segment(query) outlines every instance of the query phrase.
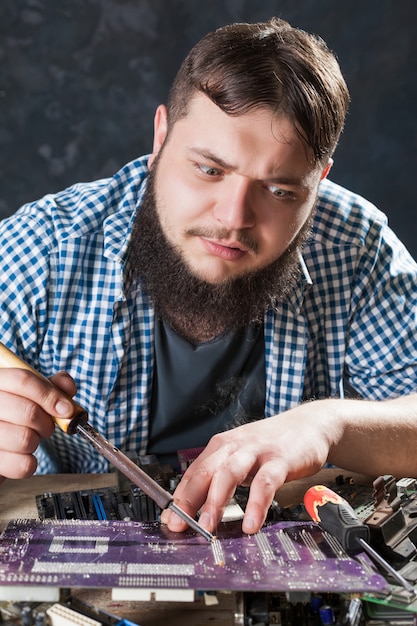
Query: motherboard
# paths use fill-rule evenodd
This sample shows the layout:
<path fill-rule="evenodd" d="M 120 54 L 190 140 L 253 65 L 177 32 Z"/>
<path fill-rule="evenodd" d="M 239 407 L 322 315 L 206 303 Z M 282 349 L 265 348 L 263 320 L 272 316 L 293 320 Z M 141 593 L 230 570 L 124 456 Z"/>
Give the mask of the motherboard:
<path fill-rule="evenodd" d="M 110 588 L 210 590 L 249 591 L 280 591 L 383 592 L 388 590 L 387 583 L 364 554 L 351 557 L 344 552 L 339 543 L 312 523 L 302 522 L 284 522 L 268 525 L 255 535 L 243 535 L 237 522 L 221 524 L 215 539 L 210 542 L 192 532 L 178 534 L 170 532 L 158 522 L 96 521 L 48 521 L 16 520 L 8 525 L 0 540 L 0 584 L 3 590 L 9 585 L 30 585 L 41 586 L 36 595 L 41 596 L 44 584 L 62 587 L 105 587 Z"/>
<path fill-rule="evenodd" d="M 309 625 L 342 624 L 352 626 L 392 624 L 415 624 L 417 601 L 363 552 L 348 555 L 336 538 L 311 521 L 301 504 L 290 509 L 283 509 L 275 502 L 261 531 L 251 536 L 241 532 L 241 520 L 247 497 L 247 489 L 238 489 L 212 542 L 190 530 L 180 534 L 170 532 L 159 520 L 160 510 L 139 488 L 120 476 L 117 487 L 36 495 L 38 520 L 11 520 L 0 537 L 0 623 L 42 626 L 64 626 L 72 624 L 100 624 L 113 626 L 127 622 L 79 602 L 68 589 L 111 589 L 112 599 L 118 601 L 133 600 L 141 602 L 193 602 L 202 597 L 214 599 L 229 593 L 235 602 L 229 623 L 244 626 L 305 624 Z M 417 494 L 415 480 L 381 477 L 371 486 L 358 486 L 345 476 L 339 476 L 332 488 L 349 502 L 360 519 L 369 526 L 372 545 L 413 585 L 417 584 Z M 180 477 L 168 467 L 160 466 L 155 457 L 147 456 L 134 460 L 165 488 L 174 489 Z M 194 453 L 181 451 L 182 465 L 193 461 Z M 67 590 L 64 603 L 61 590 Z M 61 594 L 51 600 L 57 589 Z"/>

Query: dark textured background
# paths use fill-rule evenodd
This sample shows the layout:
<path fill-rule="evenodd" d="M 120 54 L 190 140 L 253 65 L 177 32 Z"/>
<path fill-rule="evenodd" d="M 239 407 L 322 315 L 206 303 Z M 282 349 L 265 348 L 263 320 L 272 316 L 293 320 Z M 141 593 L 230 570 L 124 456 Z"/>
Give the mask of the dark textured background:
<path fill-rule="evenodd" d="M 338 149 L 331 178 L 365 195 L 387 213 L 391 224 L 417 258 L 417 224 L 415 205 L 417 170 L 417 135 L 416 112 L 417 0 L 167 0 L 0 0 L 0 217 L 7 216 L 23 203 L 76 182 L 113 174 L 125 162 L 150 150 L 152 138 L 152 120 L 155 107 L 165 100 L 172 77 L 189 48 L 207 31 L 231 21 L 254 21 L 277 15 L 300 27 L 323 36 L 337 54 L 351 91 L 352 103 L 345 131 Z"/>

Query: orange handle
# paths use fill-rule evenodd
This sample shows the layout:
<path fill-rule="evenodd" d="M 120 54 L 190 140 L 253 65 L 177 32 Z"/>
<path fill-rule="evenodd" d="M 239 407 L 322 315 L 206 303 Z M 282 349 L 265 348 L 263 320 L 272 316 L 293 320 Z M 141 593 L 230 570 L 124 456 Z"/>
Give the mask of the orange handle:
<path fill-rule="evenodd" d="M 70 397 L 64 394 L 73 406 L 74 411 L 71 419 L 64 419 L 51 415 L 52 419 L 62 430 L 68 434 L 75 434 L 77 431 L 77 426 L 80 424 L 85 424 L 88 420 L 88 415 L 86 410 L 77 403 Z M 17 368 L 24 369 L 33 373 L 39 378 L 48 382 L 48 384 L 58 389 L 52 382 L 34 369 L 10 350 L 0 341 L 0 368 Z M 61 389 L 59 393 L 63 393 Z"/>

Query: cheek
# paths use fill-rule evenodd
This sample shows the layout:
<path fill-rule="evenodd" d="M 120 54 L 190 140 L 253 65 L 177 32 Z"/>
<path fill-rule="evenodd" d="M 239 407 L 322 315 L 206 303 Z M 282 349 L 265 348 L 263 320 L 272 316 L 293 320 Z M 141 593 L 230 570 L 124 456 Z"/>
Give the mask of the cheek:
<path fill-rule="evenodd" d="M 265 253 L 271 256 L 278 256 L 282 254 L 298 236 L 309 220 L 311 213 L 311 208 L 301 208 L 297 210 L 291 209 L 287 211 L 283 210 L 276 213 L 268 223 L 264 223 L 262 228 Z"/>
<path fill-rule="evenodd" d="M 182 231 L 199 224 L 206 219 L 207 214 L 210 212 L 210 198 L 199 190 L 194 188 L 181 180 L 176 179 L 170 184 L 168 180 L 158 189 L 157 204 L 158 211 L 161 217 L 167 224 L 171 224 L 174 229 Z"/>
<path fill-rule="evenodd" d="M 188 189 L 177 182 L 174 187 L 167 178 L 159 187 L 156 196 L 156 208 L 162 229 L 165 235 L 170 242 L 177 245 L 182 245 L 182 240 L 186 231 L 197 222 L 199 206 L 198 200 L 189 193 Z"/>
<path fill-rule="evenodd" d="M 302 212 L 304 213 L 297 214 L 292 220 L 289 226 L 289 232 L 292 239 L 297 236 L 306 224 L 309 219 L 311 212 L 306 213 Z"/>
<path fill-rule="evenodd" d="M 263 228 L 265 240 L 270 242 L 270 245 L 283 246 L 288 245 L 297 234 L 302 227 L 304 220 L 303 216 L 301 214 L 290 211 L 286 212 L 282 211 L 279 214 L 275 215 L 273 219 L 263 225 Z"/>

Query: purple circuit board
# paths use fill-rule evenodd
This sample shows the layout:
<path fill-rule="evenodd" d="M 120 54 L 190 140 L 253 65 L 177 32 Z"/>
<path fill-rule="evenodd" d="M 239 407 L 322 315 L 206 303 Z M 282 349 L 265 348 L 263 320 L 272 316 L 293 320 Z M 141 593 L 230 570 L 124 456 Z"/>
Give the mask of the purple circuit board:
<path fill-rule="evenodd" d="M 386 581 L 375 569 L 366 555 L 361 553 L 352 557 L 343 552 L 339 543 L 312 522 L 280 522 L 264 527 L 261 532 L 251 536 L 242 534 L 239 523 L 222 524 L 218 530 L 217 539 L 211 543 L 191 531 L 181 534 L 172 533 L 158 522 L 148 523 L 113 521 L 14 520 L 10 522 L 0 537 L 0 585 L 45 585 L 63 587 L 183 589 L 245 591 L 272 591 L 387 592 L 388 588 Z"/>

